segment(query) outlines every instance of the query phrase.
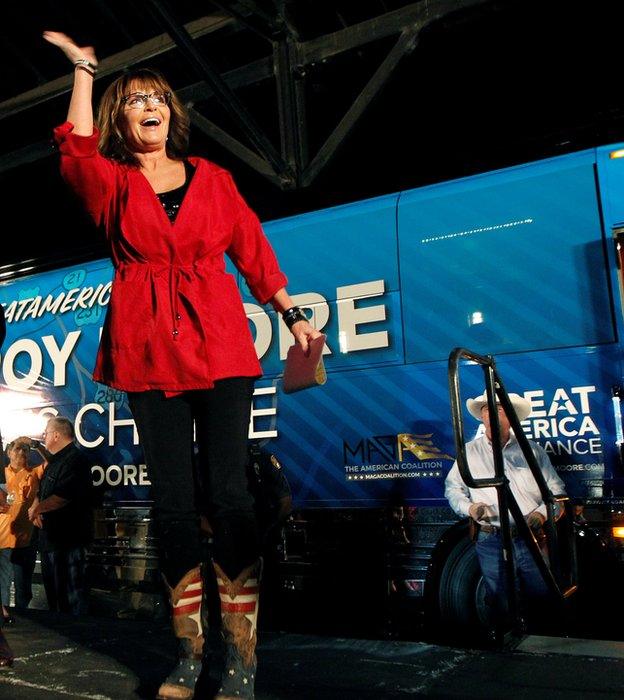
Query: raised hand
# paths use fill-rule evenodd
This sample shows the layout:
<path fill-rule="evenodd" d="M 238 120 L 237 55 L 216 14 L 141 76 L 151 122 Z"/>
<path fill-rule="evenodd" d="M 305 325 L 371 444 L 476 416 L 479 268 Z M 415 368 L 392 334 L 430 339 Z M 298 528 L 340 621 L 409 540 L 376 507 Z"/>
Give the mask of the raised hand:
<path fill-rule="evenodd" d="M 49 31 L 43 32 L 43 38 L 50 43 L 60 48 L 67 57 L 73 64 L 78 60 L 85 59 L 94 65 L 98 63 L 93 46 L 80 47 L 67 35 L 61 32 Z"/>
<path fill-rule="evenodd" d="M 74 83 L 66 120 L 73 126 L 73 133 L 80 136 L 92 136 L 94 123 L 92 101 L 92 88 L 96 70 L 97 60 L 94 49 L 92 46 L 79 47 L 74 40 L 64 33 L 52 31 L 45 31 L 42 38 L 60 49 L 76 68 L 74 72 Z"/>

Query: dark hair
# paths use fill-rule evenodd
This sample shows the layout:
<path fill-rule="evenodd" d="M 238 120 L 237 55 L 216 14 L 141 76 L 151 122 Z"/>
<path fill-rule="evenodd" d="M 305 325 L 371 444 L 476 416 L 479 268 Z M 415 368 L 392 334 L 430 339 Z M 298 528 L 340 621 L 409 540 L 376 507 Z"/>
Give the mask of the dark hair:
<path fill-rule="evenodd" d="M 122 125 L 123 105 L 122 98 L 127 95 L 132 85 L 139 85 L 146 90 L 171 93 L 169 130 L 166 145 L 167 155 L 174 159 L 181 159 L 187 154 L 190 128 L 190 118 L 184 106 L 172 90 L 168 82 L 161 73 L 155 70 L 142 68 L 125 73 L 110 84 L 104 93 L 99 105 L 97 123 L 100 130 L 99 149 L 102 155 L 119 162 L 139 167 L 139 162 L 135 155 L 126 145 Z"/>

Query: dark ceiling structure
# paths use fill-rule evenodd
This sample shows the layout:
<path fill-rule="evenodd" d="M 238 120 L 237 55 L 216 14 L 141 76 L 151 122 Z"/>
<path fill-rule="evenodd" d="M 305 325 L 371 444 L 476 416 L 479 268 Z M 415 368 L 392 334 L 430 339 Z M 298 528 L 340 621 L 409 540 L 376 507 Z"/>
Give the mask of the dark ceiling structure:
<path fill-rule="evenodd" d="M 101 59 L 97 79 L 106 78 L 156 57 L 167 57 L 174 49 L 187 66 L 187 73 L 200 79 L 177 87 L 177 92 L 189 111 L 193 125 L 281 189 L 296 189 L 310 185 L 329 161 L 370 104 L 381 92 L 402 60 L 414 51 L 422 32 L 433 24 L 462 10 L 485 4 L 489 0 L 433 0 L 405 3 L 389 11 L 388 3 L 370 4 L 364 10 L 365 20 L 304 40 L 294 16 L 295 3 L 278 2 L 265 9 L 255 0 L 240 0 L 236 2 L 213 2 L 219 11 L 187 21 L 163 0 L 145 0 L 142 7 L 152 19 L 154 30 L 162 32 L 136 44 L 125 22 L 125 14 L 115 14 L 107 3 L 91 0 L 95 17 L 99 15 L 131 45 Z M 306 101 L 306 79 L 310 70 L 347 52 L 366 51 L 370 46 L 385 40 L 392 42 L 379 64 L 316 153 L 310 157 Z M 13 44 L 8 43 L 7 47 L 39 85 L 0 102 L 0 121 L 37 108 L 71 91 L 72 73 L 46 81 L 40 68 Z M 275 120 L 278 126 L 279 148 L 238 94 L 242 88 L 267 83 L 267 94 L 274 93 Z M 249 37 L 232 36 L 246 31 L 265 46 L 257 58 L 227 71 L 212 55 L 214 46 L 224 42 L 224 35 L 232 43 L 243 43 L 249 53 Z M 0 159 L 0 170 L 7 170 L 46 156 L 53 150 L 48 140 L 31 144 L 5 154 Z M 211 100 L 220 108 L 244 138 L 238 138 L 218 124 L 203 112 L 202 105 Z M 337 24 L 347 24 L 336 7 L 335 18 Z"/>
<path fill-rule="evenodd" d="M 33 257 L 53 257 L 86 250 L 95 255 L 103 252 L 101 242 L 58 178 L 50 128 L 63 121 L 73 78 L 64 55 L 41 39 L 43 29 L 63 30 L 82 44 L 94 44 L 100 63 L 95 89 L 96 99 L 113 77 L 134 66 L 152 66 L 164 72 L 188 108 L 192 122 L 192 150 L 231 169 L 246 197 L 265 219 L 340 203 L 623 138 L 624 114 L 619 89 L 619 35 L 624 13 L 621 4 L 602 0 L 576 6 L 557 0 L 546 3 L 533 0 L 348 0 L 329 2 L 310 0 L 111 0 L 40 0 L 26 4 L 12 2 L 0 8 L 0 59 L 6 68 L 0 88 L 0 178 L 9 233 L 2 262 L 9 263 Z M 37 250 L 28 250 L 28 240 L 37 240 Z"/>

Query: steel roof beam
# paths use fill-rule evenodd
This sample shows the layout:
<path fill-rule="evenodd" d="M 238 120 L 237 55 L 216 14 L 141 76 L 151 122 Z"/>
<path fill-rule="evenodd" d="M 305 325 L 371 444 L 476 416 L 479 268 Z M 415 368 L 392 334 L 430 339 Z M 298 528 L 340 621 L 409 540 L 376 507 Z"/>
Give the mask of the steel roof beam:
<path fill-rule="evenodd" d="M 227 72 L 222 77 L 231 89 L 235 89 L 249 85 L 272 78 L 274 73 L 273 62 L 272 57 L 266 57 Z M 178 97 L 184 102 L 188 101 L 195 102 L 209 99 L 214 95 L 213 90 L 203 80 L 192 84 L 180 89 L 176 90 Z"/>
<path fill-rule="evenodd" d="M 161 0 L 147 0 L 161 24 L 168 32 L 176 43 L 180 51 L 203 79 L 212 87 L 215 97 L 232 119 L 240 128 L 256 149 L 261 157 L 271 164 L 277 175 L 286 183 L 294 181 L 294 177 L 288 165 L 280 155 L 246 108 L 219 73 L 197 48 L 188 32 L 171 15 Z"/>
<path fill-rule="evenodd" d="M 304 72 L 300 70 L 299 55 L 299 44 L 288 37 L 274 43 L 274 69 L 277 91 L 277 100 L 281 147 L 282 154 L 295 174 L 296 181 L 294 185 L 300 186 L 302 182 L 302 175 L 308 162 L 308 132 L 306 120 L 306 110 L 304 76 Z"/>
<path fill-rule="evenodd" d="M 379 93 L 403 57 L 415 49 L 421 29 L 447 15 L 492 0 L 422 0 L 403 8 L 306 42 L 296 42 L 294 32 L 280 13 L 274 25 L 268 22 L 271 16 L 260 16 L 271 32 L 284 22 L 282 35 L 274 39 L 272 56 L 251 63 L 221 75 L 212 67 L 197 48 L 191 39 L 236 23 L 231 17 L 219 16 L 206 17 L 183 26 L 176 23 L 159 0 L 146 0 L 175 41 L 165 34 L 103 60 L 100 64 L 99 78 L 170 49 L 176 45 L 204 80 L 178 90 L 179 97 L 190 106 L 193 123 L 265 177 L 284 188 L 308 185 L 327 164 L 372 101 Z M 345 52 L 398 34 L 399 39 L 310 163 L 308 159 L 304 96 L 304 78 L 307 67 Z M 269 78 L 276 79 L 282 155 L 280 155 L 244 107 L 232 90 Z M 0 104 L 0 118 L 38 104 L 70 90 L 73 76 L 69 75 Z M 195 110 L 194 103 L 216 97 L 257 150 L 257 154 Z M 17 164 L 33 161 L 48 154 L 51 149 L 35 144 L 0 157 L 0 170 L 9 169 L 11 161 Z M 238 7 L 259 9 L 253 0 L 243 0 Z M 230 8 L 227 0 L 220 0 L 227 12 L 242 12 Z"/>
<path fill-rule="evenodd" d="M 29 163 L 53 154 L 55 150 L 52 140 L 46 140 L 0 155 L 0 172 Z M 261 80 L 271 78 L 273 74 L 272 58 L 264 58 L 229 72 L 223 76 L 232 89 L 255 83 Z M 213 95 L 212 91 L 203 81 L 185 87 L 176 91 L 180 99 L 185 103 L 188 108 L 193 108 L 193 103 L 207 99 Z M 204 122 L 194 118 L 194 124 L 226 147 L 235 140 L 230 137 L 221 139 L 218 135 L 226 133 L 214 125 L 209 129 L 204 127 Z M 264 176 L 269 177 L 257 165 L 253 165 L 248 159 L 242 158 Z M 277 182 L 279 178 L 275 177 L 273 181 Z M 261 161 L 260 156 L 255 156 Z"/>
<path fill-rule="evenodd" d="M 55 152 L 55 148 L 51 139 L 47 139 L 24 147 L 0 156 L 0 173 L 41 159 L 51 155 Z"/>
<path fill-rule="evenodd" d="M 257 3 L 252 0 L 248 0 L 237 2 L 215 0 L 211 0 L 213 4 L 223 11 L 229 14 L 241 24 L 267 41 L 271 42 L 275 37 L 284 32 L 287 28 L 284 19 L 281 15 L 271 16 L 259 7 Z M 241 6 L 247 10 L 247 13 L 242 12 L 237 6 Z"/>
<path fill-rule="evenodd" d="M 415 29 L 407 29 L 401 35 L 395 45 L 361 92 L 312 161 L 305 169 L 301 178 L 303 187 L 309 185 L 326 165 L 369 105 L 379 93 L 393 73 L 402 58 L 410 53 L 416 48 L 419 30 Z"/>
<path fill-rule="evenodd" d="M 493 0 L 422 0 L 405 7 L 359 23 L 327 35 L 301 43 L 300 55 L 303 66 L 313 64 L 369 43 L 398 34 L 408 27 L 419 30 L 451 13 L 488 2 Z"/>
<path fill-rule="evenodd" d="M 315 156 L 300 175 L 300 181 L 303 186 L 308 186 L 328 163 L 368 107 L 388 81 L 402 59 L 416 48 L 420 32 L 428 25 L 455 11 L 483 3 L 490 0 L 424 0 L 403 8 L 339 31 L 321 38 L 306 42 L 300 46 L 299 56 L 303 67 L 326 59 L 368 43 L 392 36 L 400 32 L 399 39 Z"/>
<path fill-rule="evenodd" d="M 404 8 L 373 19 L 367 20 L 348 28 L 320 38 L 298 43 L 297 65 L 292 67 L 299 72 L 306 67 L 353 49 L 359 48 L 374 41 L 398 34 L 404 30 L 417 15 L 422 18 L 424 10 L 415 11 L 422 3 L 415 3 Z M 232 90 L 274 77 L 275 73 L 273 58 L 267 57 L 232 70 L 222 76 Z M 183 99 L 203 100 L 211 98 L 214 94 L 210 86 L 202 81 L 178 90 Z M 439 0 L 427 3 L 430 8 L 441 3 L 452 6 L 454 10 L 459 10 L 466 6 L 485 3 L 491 0 Z M 428 22 L 443 16 L 438 10 L 432 19 L 430 11 Z"/>
<path fill-rule="evenodd" d="M 125 68 L 171 50 L 177 46 L 167 33 L 158 36 L 101 60 L 98 66 L 97 79 L 111 75 Z M 0 119 L 14 115 L 71 91 L 74 77 L 73 72 L 0 103 Z M 218 15 L 199 18 L 185 26 L 190 36 L 197 38 L 236 22 L 230 17 Z"/>
<path fill-rule="evenodd" d="M 224 147 L 254 170 L 277 186 L 282 187 L 284 184 L 283 180 L 278 176 L 267 161 L 263 159 L 254 152 L 197 111 L 191 104 L 186 106 L 193 124 L 207 135 L 219 143 Z"/>

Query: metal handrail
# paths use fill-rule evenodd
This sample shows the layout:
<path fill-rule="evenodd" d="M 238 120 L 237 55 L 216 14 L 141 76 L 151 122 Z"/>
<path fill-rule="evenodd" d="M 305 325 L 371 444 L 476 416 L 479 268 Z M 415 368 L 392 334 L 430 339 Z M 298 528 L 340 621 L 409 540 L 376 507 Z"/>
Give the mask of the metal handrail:
<path fill-rule="evenodd" d="M 517 592 L 515 584 L 515 571 L 511 531 L 510 514 L 513 518 L 519 534 L 525 541 L 549 591 L 562 602 L 575 592 L 577 587 L 576 552 L 570 501 L 566 495 L 553 495 L 546 483 L 545 479 L 496 368 L 495 361 L 491 355 L 484 356 L 464 348 L 454 348 L 449 357 L 448 374 L 457 464 L 462 479 L 468 487 L 476 489 L 492 487 L 497 491 L 502 546 L 509 599 L 510 615 L 518 631 L 521 625 Z M 466 455 L 462 406 L 459 381 L 459 364 L 462 358 L 480 364 L 484 373 L 487 399 L 489 411 L 494 463 L 494 477 L 475 479 L 471 474 Z M 538 487 L 543 501 L 547 507 L 545 530 L 551 566 L 546 563 L 534 534 L 527 524 L 511 490 L 505 472 L 496 397 L 498 398 Z M 567 576 L 563 576 L 559 538 L 555 525 L 557 503 L 564 503 L 567 541 L 569 552 L 569 572 Z"/>

